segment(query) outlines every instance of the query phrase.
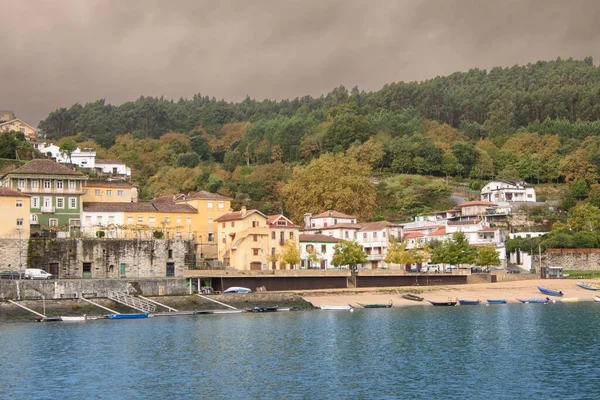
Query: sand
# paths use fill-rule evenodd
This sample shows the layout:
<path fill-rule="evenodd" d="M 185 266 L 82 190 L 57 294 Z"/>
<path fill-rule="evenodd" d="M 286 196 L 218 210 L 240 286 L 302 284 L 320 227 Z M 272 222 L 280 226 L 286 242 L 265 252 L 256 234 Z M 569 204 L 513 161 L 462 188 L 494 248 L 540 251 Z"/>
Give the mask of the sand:
<path fill-rule="evenodd" d="M 594 291 L 583 289 L 576 285 L 577 280 L 557 279 L 536 279 L 494 283 L 485 283 L 437 286 L 418 286 L 386 288 L 350 289 L 305 292 L 299 293 L 303 298 L 315 306 L 327 305 L 332 306 L 349 304 L 360 308 L 359 304 L 388 303 L 391 299 L 394 307 L 411 306 L 432 306 L 427 300 L 433 301 L 464 300 L 479 300 L 486 304 L 486 299 L 504 299 L 509 303 L 519 303 L 517 299 L 548 297 L 559 302 L 560 297 L 545 296 L 536 288 L 539 286 L 563 292 L 565 298 L 577 298 L 581 301 L 593 301 L 593 296 L 600 296 L 600 291 Z M 404 293 L 414 293 L 426 299 L 421 302 L 407 300 L 400 296 Z M 587 281 L 600 284 L 600 280 L 592 281 Z"/>

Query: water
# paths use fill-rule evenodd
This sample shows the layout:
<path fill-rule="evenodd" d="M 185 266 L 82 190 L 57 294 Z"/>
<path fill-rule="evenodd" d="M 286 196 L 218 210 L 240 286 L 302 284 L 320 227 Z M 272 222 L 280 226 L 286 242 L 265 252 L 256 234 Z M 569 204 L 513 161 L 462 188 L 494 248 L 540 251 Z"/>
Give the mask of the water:
<path fill-rule="evenodd" d="M 240 398 L 265 399 L 534 399 L 542 398 L 600 399 L 600 304 L 576 304 L 439 307 L 422 307 L 344 311 L 311 311 L 280 313 L 160 317 L 144 320 L 103 320 L 80 323 L 7 323 L 0 325 L 0 398 L 7 399 L 197 399 L 201 398 L 222 399 Z"/>

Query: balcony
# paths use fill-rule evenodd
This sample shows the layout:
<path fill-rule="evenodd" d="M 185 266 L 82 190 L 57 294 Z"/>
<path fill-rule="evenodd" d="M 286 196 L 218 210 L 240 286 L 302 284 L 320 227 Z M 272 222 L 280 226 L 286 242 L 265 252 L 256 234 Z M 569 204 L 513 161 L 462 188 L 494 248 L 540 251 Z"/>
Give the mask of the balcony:
<path fill-rule="evenodd" d="M 48 207 L 42 206 L 41 208 L 41 212 L 44 213 L 54 213 L 55 211 L 55 207 L 53 206 L 46 206 Z"/>

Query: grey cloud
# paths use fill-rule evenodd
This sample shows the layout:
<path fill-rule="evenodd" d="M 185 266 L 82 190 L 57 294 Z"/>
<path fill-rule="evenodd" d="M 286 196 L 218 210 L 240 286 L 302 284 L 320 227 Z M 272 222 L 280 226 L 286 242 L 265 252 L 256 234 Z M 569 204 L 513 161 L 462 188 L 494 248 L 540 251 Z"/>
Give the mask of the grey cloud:
<path fill-rule="evenodd" d="M 0 109 L 12 109 L 24 119 L 35 125 L 55 108 L 105 98 L 113 104 L 133 100 L 141 95 L 164 96 L 168 98 L 190 97 L 197 92 L 237 102 L 245 97 L 278 99 L 309 95 L 319 96 L 340 85 L 376 91 L 389 82 L 421 80 L 475 67 L 488 69 L 497 65 L 506 66 L 562 57 L 600 56 L 597 44 L 600 34 L 596 22 L 600 16 L 600 6 L 593 0 L 570 1 L 517 0 L 495 1 L 456 0 L 386 1 L 329 0 L 280 1 L 272 0 L 246 1 L 148 0 L 108 1 L 78 1 L 0 0 L 4 15 L 22 16 L 0 23 L 0 73 L 3 79 L 3 89 L 0 93 Z"/>

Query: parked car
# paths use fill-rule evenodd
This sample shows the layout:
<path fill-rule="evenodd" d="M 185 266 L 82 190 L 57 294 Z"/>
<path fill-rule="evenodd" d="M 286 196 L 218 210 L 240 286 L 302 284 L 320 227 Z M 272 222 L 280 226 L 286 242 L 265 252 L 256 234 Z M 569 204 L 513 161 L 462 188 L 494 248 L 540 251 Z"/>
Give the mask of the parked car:
<path fill-rule="evenodd" d="M 26 269 L 24 276 L 25 279 L 41 279 L 45 280 L 50 279 L 52 278 L 52 274 L 49 273 L 44 270 L 40 269 L 37 269 L 33 268 L 35 269 Z"/>
<path fill-rule="evenodd" d="M 433 273 L 437 273 L 440 272 L 440 268 L 439 265 L 426 265 L 421 268 L 421 272 Z"/>
<path fill-rule="evenodd" d="M 20 273 L 17 271 L 3 271 L 1 272 L 0 273 L 0 279 L 2 279 L 17 280 L 21 278 L 21 277 Z"/>
<path fill-rule="evenodd" d="M 521 270 L 519 268 L 515 267 L 510 267 L 507 269 L 507 273 L 512 274 L 517 274 L 521 273 Z"/>
<path fill-rule="evenodd" d="M 445 267 L 444 272 L 447 273 L 452 273 L 453 270 L 457 269 L 456 265 L 449 265 Z"/>

